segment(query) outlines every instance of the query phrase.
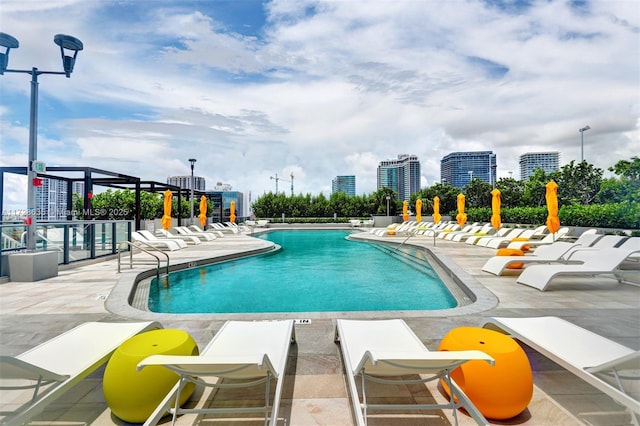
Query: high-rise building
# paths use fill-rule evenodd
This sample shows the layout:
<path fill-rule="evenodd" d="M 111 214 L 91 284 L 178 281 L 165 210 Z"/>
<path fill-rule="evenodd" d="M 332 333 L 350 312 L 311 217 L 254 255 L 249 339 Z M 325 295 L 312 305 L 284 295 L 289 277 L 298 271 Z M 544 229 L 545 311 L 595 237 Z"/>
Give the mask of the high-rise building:
<path fill-rule="evenodd" d="M 42 178 L 42 186 L 36 188 L 36 220 L 47 221 L 66 220 L 67 216 L 67 196 L 68 190 L 67 181 L 56 179 Z"/>
<path fill-rule="evenodd" d="M 496 156 L 492 151 L 477 151 L 475 152 L 457 152 L 451 153 L 442 158 L 441 163 L 441 183 L 445 184 L 447 183 L 455 187 L 461 188 L 468 184 L 472 179 L 479 179 L 492 185 L 496 183 L 496 171 L 497 167 Z"/>
<path fill-rule="evenodd" d="M 531 176 L 536 169 L 541 168 L 547 173 L 553 172 L 559 170 L 559 159 L 560 155 L 559 152 L 536 152 L 532 153 L 526 153 L 520 156 L 519 164 L 520 166 L 520 180 L 526 180 Z"/>
<path fill-rule="evenodd" d="M 190 175 L 186 176 L 172 176 L 167 178 L 167 184 L 177 186 L 183 189 L 191 189 L 191 176 Z M 205 177 L 193 176 L 194 186 L 193 190 L 205 191 L 206 189 Z"/>
<path fill-rule="evenodd" d="M 235 201 L 235 211 L 237 219 L 236 220 L 240 222 L 244 221 L 247 215 L 244 202 L 245 197 L 242 192 L 234 191 L 217 191 L 207 191 L 205 195 L 212 204 L 212 209 L 210 217 L 213 222 L 225 222 L 230 220 L 231 210 L 230 211 L 231 201 Z"/>
<path fill-rule="evenodd" d="M 356 196 L 356 177 L 353 175 L 343 175 L 341 176 L 336 176 L 332 181 L 332 193 L 342 192 L 350 196 Z"/>
<path fill-rule="evenodd" d="M 399 199 L 409 201 L 412 194 L 419 191 L 420 187 L 420 163 L 416 155 L 400 154 L 396 160 L 385 160 L 379 163 L 377 171 L 377 189 L 389 188 L 397 192 Z"/>

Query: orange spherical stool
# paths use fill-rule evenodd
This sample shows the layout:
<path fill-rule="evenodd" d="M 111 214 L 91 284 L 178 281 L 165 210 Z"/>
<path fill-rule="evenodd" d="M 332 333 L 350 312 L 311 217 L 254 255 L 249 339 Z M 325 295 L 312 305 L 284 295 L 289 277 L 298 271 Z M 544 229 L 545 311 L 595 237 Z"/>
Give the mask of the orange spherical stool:
<path fill-rule="evenodd" d="M 451 377 L 460 387 L 481 413 L 487 418 L 499 420 L 512 418 L 522 412 L 530 402 L 533 394 L 533 377 L 530 365 L 526 354 L 516 341 L 508 336 L 499 332 L 482 328 L 470 327 L 462 327 L 451 330 L 443 339 L 438 349 L 443 351 L 474 350 L 481 350 L 495 359 L 494 367 L 483 361 L 469 361 L 459 367 L 452 372 Z M 449 395 L 449 390 L 445 382 L 440 380 L 445 392 Z"/>
<path fill-rule="evenodd" d="M 502 248 L 497 250 L 497 256 L 524 256 L 524 252 L 523 251 L 519 249 Z M 512 263 L 506 266 L 506 268 L 511 269 L 519 269 L 523 268 L 524 264 L 522 262 L 518 262 L 516 263 Z"/>
<path fill-rule="evenodd" d="M 129 339 L 119 346 L 113 354 L 106 367 L 103 379 L 103 389 L 105 400 L 114 415 L 123 420 L 130 423 L 144 423 L 150 415 L 179 380 L 179 375 L 161 366 L 148 366 L 137 372 L 137 364 L 143 359 L 150 355 L 158 354 L 169 355 L 199 355 L 199 349 L 193 338 L 186 331 L 175 329 L 160 329 L 139 334 Z M 195 388 L 194 384 L 190 383 L 181 394 L 180 404 L 184 403 L 191 395 Z"/>

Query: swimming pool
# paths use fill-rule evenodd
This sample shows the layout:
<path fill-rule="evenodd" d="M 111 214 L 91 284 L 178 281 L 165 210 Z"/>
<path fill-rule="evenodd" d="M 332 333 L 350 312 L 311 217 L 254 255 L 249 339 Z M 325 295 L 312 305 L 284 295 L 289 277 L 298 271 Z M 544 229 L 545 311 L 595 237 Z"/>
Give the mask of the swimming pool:
<path fill-rule="evenodd" d="M 229 261 L 171 273 L 167 281 L 153 279 L 149 289 L 148 310 L 160 313 L 228 313 L 327 312 L 426 310 L 448 309 L 457 306 L 457 302 L 430 265 L 414 253 L 418 249 L 405 247 L 400 250 L 390 246 L 347 240 L 350 231 L 320 230 L 307 231 L 297 230 L 278 230 L 259 236 L 282 246 L 281 250 L 271 254 Z"/>

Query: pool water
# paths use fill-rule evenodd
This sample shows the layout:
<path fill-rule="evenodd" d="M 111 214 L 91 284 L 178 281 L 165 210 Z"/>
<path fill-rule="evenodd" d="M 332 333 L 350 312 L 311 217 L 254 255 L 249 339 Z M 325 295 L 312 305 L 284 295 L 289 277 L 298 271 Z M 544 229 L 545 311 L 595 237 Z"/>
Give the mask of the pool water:
<path fill-rule="evenodd" d="M 348 231 L 322 230 L 305 231 L 297 230 L 271 231 L 259 237 L 272 241 L 281 246 L 282 250 L 269 254 L 214 264 L 199 268 L 173 272 L 158 284 L 155 278 L 151 283 L 148 304 L 151 311 L 163 313 L 256 313 L 279 312 L 318 312 L 428 310 L 446 309 L 457 306 L 457 302 L 423 256 L 412 255 L 410 248 L 397 249 L 390 246 L 347 240 Z"/>

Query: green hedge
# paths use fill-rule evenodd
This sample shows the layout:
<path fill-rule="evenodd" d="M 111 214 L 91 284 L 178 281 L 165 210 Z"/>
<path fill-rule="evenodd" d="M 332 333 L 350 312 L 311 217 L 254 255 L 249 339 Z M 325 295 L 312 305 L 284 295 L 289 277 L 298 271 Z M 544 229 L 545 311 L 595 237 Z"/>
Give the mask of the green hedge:
<path fill-rule="evenodd" d="M 640 202 L 628 202 L 593 205 L 565 205 L 560 207 L 559 212 L 560 221 L 563 226 L 574 226 L 608 228 L 640 229 Z M 501 210 L 501 219 L 503 223 L 511 223 L 540 225 L 546 223 L 547 213 L 546 205 L 541 207 L 520 207 Z M 471 208 L 467 212 L 468 222 L 489 222 L 491 217 L 491 208 Z M 450 212 L 451 217 L 455 217 L 456 212 Z"/>
<path fill-rule="evenodd" d="M 640 202 L 628 202 L 594 205 L 564 205 L 560 207 L 559 212 L 560 221 L 562 226 L 573 226 L 640 230 Z M 544 225 L 547 217 L 547 209 L 545 205 L 541 207 L 522 207 L 501 209 L 501 222 L 506 223 L 536 225 Z M 306 218 L 285 218 L 284 223 L 348 223 L 350 217 Z M 489 222 L 492 214 L 491 208 L 471 208 L 466 211 L 468 222 Z M 282 218 L 276 217 L 269 220 L 274 223 L 282 223 Z M 455 218 L 457 211 L 447 213 Z"/>

